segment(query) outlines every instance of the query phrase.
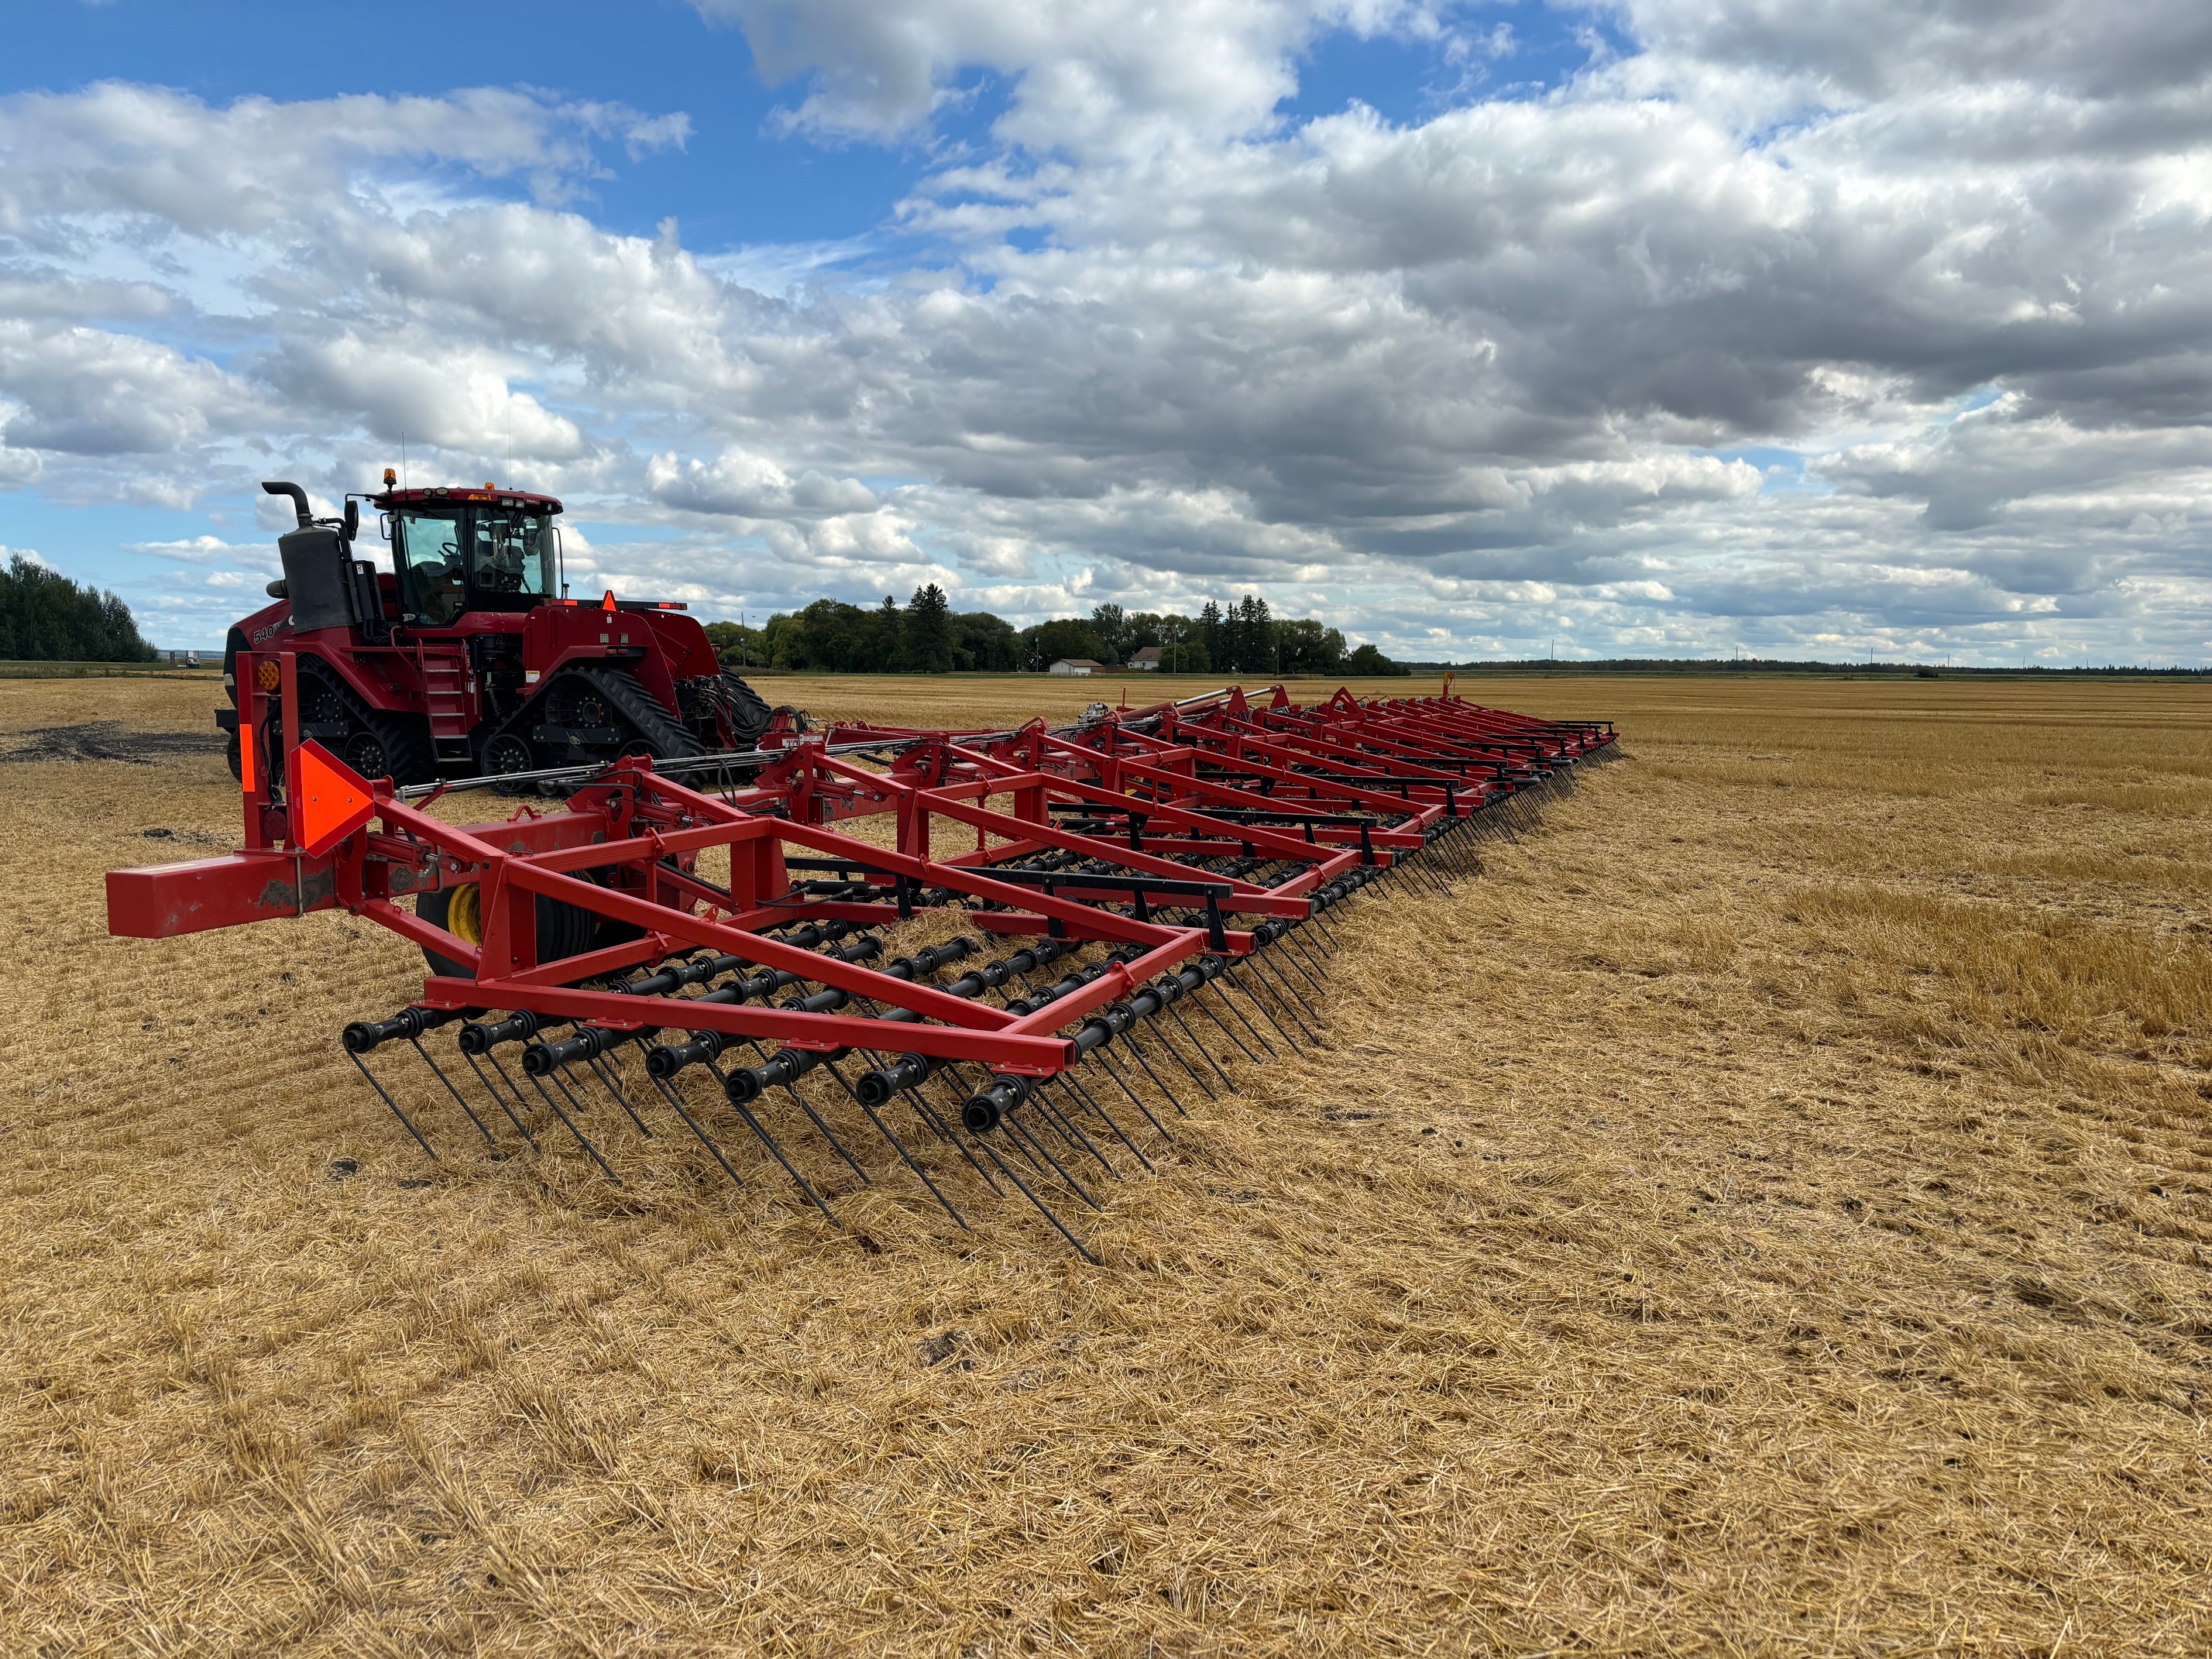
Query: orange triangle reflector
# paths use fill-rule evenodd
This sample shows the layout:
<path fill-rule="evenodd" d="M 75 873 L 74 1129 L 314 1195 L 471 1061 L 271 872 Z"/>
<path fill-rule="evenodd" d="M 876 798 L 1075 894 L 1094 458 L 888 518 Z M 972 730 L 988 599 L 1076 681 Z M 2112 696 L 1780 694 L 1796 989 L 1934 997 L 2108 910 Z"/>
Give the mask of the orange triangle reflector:
<path fill-rule="evenodd" d="M 295 798 L 298 843 L 309 856 L 320 858 L 372 817 L 376 806 L 369 784 L 310 739 L 295 750 Z"/>
<path fill-rule="evenodd" d="M 617 602 L 611 590 L 606 590 L 603 602 L 603 611 L 611 617 L 617 611 Z"/>

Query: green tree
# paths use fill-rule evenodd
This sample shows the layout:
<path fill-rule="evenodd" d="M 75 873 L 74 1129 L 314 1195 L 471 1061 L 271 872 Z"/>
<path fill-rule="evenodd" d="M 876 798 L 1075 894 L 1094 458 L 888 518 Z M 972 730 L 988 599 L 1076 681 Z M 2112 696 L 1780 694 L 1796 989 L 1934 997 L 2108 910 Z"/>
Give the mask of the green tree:
<path fill-rule="evenodd" d="M 874 651 L 879 627 L 876 615 L 842 601 L 824 598 L 813 602 L 794 616 L 772 616 L 766 629 L 774 666 L 802 671 L 848 672 L 889 666 Z"/>
<path fill-rule="evenodd" d="M 724 665 L 741 671 L 747 666 L 767 666 L 772 659 L 764 631 L 726 620 L 707 624 L 705 633 Z"/>
<path fill-rule="evenodd" d="M 1020 639 L 1016 631 L 1006 620 L 988 612 L 954 613 L 949 619 L 955 668 L 963 672 L 1013 672 L 1022 665 Z"/>
<path fill-rule="evenodd" d="M 1202 637 L 1200 622 L 1180 615 L 1169 614 L 1158 617 L 1157 636 L 1153 642 L 1162 647 L 1161 672 L 1180 674 L 1210 672 L 1212 665 Z"/>
<path fill-rule="evenodd" d="M 1276 666 L 1272 620 L 1267 601 L 1249 593 L 1226 611 L 1223 621 L 1227 666 L 1238 673 L 1249 676 L 1272 673 Z"/>
<path fill-rule="evenodd" d="M 155 650 L 143 640 L 126 605 L 116 594 L 79 585 L 58 573 L 18 553 L 0 574 L 0 659 L 103 661 L 148 661 L 155 659 Z"/>
<path fill-rule="evenodd" d="M 1346 660 L 1343 670 L 1350 675 L 1365 678 L 1387 677 L 1403 677 L 1410 674 L 1410 669 L 1394 662 L 1371 643 L 1362 643 Z"/>
<path fill-rule="evenodd" d="M 880 606 L 868 616 L 862 655 L 850 665 L 850 672 L 890 672 L 908 668 L 904 633 L 904 617 L 892 595 L 885 594 Z"/>
<path fill-rule="evenodd" d="M 1094 608 L 1090 620 L 1092 630 L 1100 641 L 1102 652 L 1098 659 L 1109 665 L 1119 665 L 1135 647 L 1129 638 L 1128 620 L 1122 606 L 1111 604 L 1103 604 Z"/>
<path fill-rule="evenodd" d="M 927 673 L 948 673 L 954 665 L 952 636 L 949 623 L 949 604 L 941 589 L 933 583 L 917 588 L 912 596 L 905 623 L 905 652 L 908 665 L 915 671 Z"/>
<path fill-rule="evenodd" d="M 1234 667 L 1229 633 L 1220 606 L 1210 599 L 1202 607 L 1197 619 L 1197 642 L 1211 665 L 1225 671 Z"/>
<path fill-rule="evenodd" d="M 1310 617 L 1277 622 L 1274 625 L 1274 641 L 1281 670 L 1285 674 L 1334 674 L 1341 670 L 1346 653 L 1346 643 L 1340 631 Z"/>
<path fill-rule="evenodd" d="M 1024 664 L 1034 672 L 1048 668 L 1053 662 L 1064 659 L 1101 660 L 1104 647 L 1089 623 L 1078 619 L 1066 618 L 1050 621 L 1023 631 Z"/>

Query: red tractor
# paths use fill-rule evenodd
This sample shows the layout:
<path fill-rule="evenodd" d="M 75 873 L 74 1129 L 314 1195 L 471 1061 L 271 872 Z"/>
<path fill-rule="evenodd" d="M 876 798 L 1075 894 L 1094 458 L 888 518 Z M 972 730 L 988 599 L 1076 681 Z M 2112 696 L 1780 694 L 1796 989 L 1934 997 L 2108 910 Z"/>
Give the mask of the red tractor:
<path fill-rule="evenodd" d="M 562 578 L 556 498 L 491 487 L 396 489 L 389 470 L 381 493 L 346 495 L 342 519 L 316 519 L 297 484 L 264 482 L 263 490 L 293 500 L 298 526 L 278 540 L 284 575 L 267 590 L 276 603 L 229 629 L 224 676 L 233 707 L 217 711 L 234 775 L 240 771 L 235 659 L 240 650 L 298 652 L 299 726 L 361 775 L 405 784 L 592 763 L 627 752 L 671 757 L 754 748 L 772 723 L 772 711 L 742 679 L 723 670 L 702 625 L 676 603 L 568 599 Z M 355 556 L 363 500 L 380 514 L 379 536 L 392 546 L 392 569 Z"/>

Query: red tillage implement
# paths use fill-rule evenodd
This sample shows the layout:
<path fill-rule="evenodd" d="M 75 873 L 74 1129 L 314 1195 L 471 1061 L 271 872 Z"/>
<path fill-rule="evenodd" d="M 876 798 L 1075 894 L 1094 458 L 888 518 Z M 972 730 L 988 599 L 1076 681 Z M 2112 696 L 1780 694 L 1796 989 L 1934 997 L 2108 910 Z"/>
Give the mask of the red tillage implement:
<path fill-rule="evenodd" d="M 1475 842 L 1525 826 L 1532 806 L 1617 751 L 1610 724 L 1543 721 L 1444 696 L 1296 703 L 1280 686 L 1255 702 L 1237 689 L 1132 712 L 1096 706 L 1073 726 L 927 732 L 860 724 L 770 736 L 770 749 L 672 759 L 637 757 L 562 770 L 405 788 L 357 776 L 299 731 L 295 658 L 286 652 L 239 656 L 246 846 L 229 856 L 109 874 L 110 932 L 157 938 L 333 908 L 368 918 L 420 945 L 434 967 L 418 1003 L 344 1028 L 343 1047 L 427 1155 L 423 1103 L 410 1115 L 369 1057 L 405 1043 L 488 1144 L 511 1130 L 531 1147 L 555 1121 L 611 1180 L 620 1177 L 594 1141 L 594 1083 L 642 1135 L 664 1105 L 734 1182 L 742 1178 L 710 1129 L 729 1111 L 834 1224 L 835 1214 L 771 1126 L 773 1102 L 788 1102 L 862 1182 L 873 1179 L 832 1120 L 866 1123 L 963 1229 L 954 1192 L 967 1176 L 1018 1192 L 1088 1256 L 1048 1199 L 1087 1190 L 1123 1153 L 1151 1168 L 1138 1137 L 1174 1139 L 1155 1107 L 1182 1112 L 1176 1089 L 1232 1090 L 1231 1066 L 1309 1045 L 1342 905 L 1399 879 L 1439 890 L 1473 868 Z M 459 827 L 425 810 L 442 797 L 490 789 L 555 798 L 501 820 Z M 422 1038 L 455 1025 L 461 1066 L 437 1061 Z M 890 934 L 949 936 L 887 960 Z M 832 826 L 880 814 L 880 842 Z"/>

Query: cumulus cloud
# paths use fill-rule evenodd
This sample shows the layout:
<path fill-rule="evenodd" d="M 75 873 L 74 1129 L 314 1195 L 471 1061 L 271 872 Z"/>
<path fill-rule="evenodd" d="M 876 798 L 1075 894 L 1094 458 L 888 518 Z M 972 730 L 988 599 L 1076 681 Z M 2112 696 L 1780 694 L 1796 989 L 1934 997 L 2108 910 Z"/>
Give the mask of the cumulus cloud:
<path fill-rule="evenodd" d="M 2212 12 L 2168 0 L 2116 11 L 2085 2 L 1626 0 L 1586 10 L 1619 45 L 1548 92 L 1491 94 L 1478 79 L 1424 118 L 1393 122 L 1361 106 L 1300 121 L 1279 113 L 1308 52 L 1334 33 L 1428 41 L 1445 61 L 1506 50 L 1487 21 L 1410 0 L 1204 0 L 1165 10 L 1123 0 L 902 0 L 872 5 L 697 0 L 784 87 L 789 142 L 913 142 L 993 76 L 1004 108 L 983 141 L 945 150 L 874 247 L 924 246 L 908 272 L 839 289 L 819 247 L 694 251 L 673 222 L 635 236 L 593 222 L 577 192 L 623 155 L 685 141 L 684 118 L 496 90 L 210 106 L 124 85 L 0 100 L 0 487 L 176 505 L 242 499 L 273 460 L 327 497 L 362 484 L 405 437 L 416 477 L 510 477 L 637 532 L 570 546 L 573 568 L 728 609 L 876 596 L 926 580 L 1024 615 L 1099 602 L 1185 605 L 1249 588 L 1418 654 L 1620 649 L 2107 654 L 2116 641 L 2195 657 L 2212 613 Z"/>
<path fill-rule="evenodd" d="M 647 465 L 646 488 L 655 500 L 684 512 L 744 520 L 827 518 L 848 514 L 872 512 L 880 503 L 874 492 L 857 480 L 830 478 L 811 470 L 795 479 L 771 458 L 732 448 L 709 461 L 684 460 L 671 453 L 653 456 Z"/>

